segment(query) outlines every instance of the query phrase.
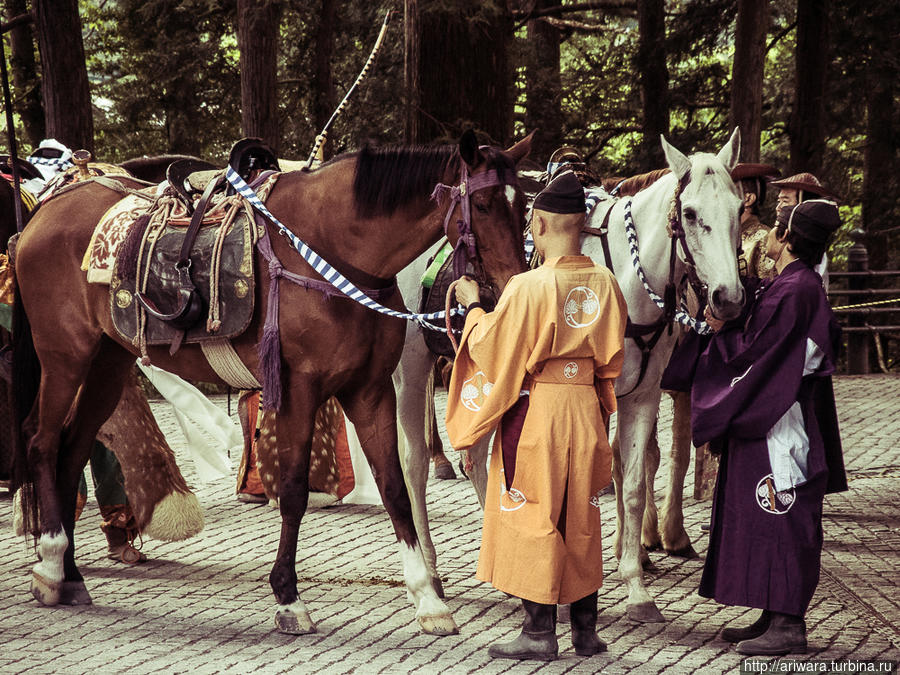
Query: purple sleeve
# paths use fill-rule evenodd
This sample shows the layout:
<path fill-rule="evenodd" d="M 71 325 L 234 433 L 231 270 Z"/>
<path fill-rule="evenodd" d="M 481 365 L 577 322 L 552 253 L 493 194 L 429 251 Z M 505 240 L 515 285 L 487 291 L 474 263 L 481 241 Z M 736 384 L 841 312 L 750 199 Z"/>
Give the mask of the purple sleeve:
<path fill-rule="evenodd" d="M 715 336 L 699 359 L 692 391 L 692 432 L 695 446 L 725 436 L 752 438 L 764 437 L 767 432 L 798 398 L 805 360 L 806 344 L 815 305 L 804 291 L 784 282 L 774 285 L 760 297 L 745 327 L 724 330 Z"/>

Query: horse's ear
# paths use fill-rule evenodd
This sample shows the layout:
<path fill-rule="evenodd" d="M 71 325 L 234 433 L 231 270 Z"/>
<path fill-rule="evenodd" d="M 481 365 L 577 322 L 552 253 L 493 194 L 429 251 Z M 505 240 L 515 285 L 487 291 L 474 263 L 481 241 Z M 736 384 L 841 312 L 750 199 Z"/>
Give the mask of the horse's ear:
<path fill-rule="evenodd" d="M 477 138 L 474 131 L 470 128 L 465 131 L 462 135 L 459 142 L 459 150 L 460 156 L 467 165 L 471 168 L 475 168 L 481 161 L 481 157 Z"/>
<path fill-rule="evenodd" d="M 673 174 L 680 180 L 688 173 L 691 167 L 690 160 L 682 153 L 669 143 L 662 134 L 660 136 L 661 142 L 668 165 Z"/>
<path fill-rule="evenodd" d="M 506 150 L 506 152 L 514 161 L 517 164 L 523 159 L 528 156 L 531 150 L 532 143 L 536 130 L 535 130 Z"/>
<path fill-rule="evenodd" d="M 741 146 L 741 139 L 739 127 L 736 127 L 726 145 L 721 149 L 717 155 L 717 159 L 724 165 L 726 169 L 730 172 L 738 162 Z"/>

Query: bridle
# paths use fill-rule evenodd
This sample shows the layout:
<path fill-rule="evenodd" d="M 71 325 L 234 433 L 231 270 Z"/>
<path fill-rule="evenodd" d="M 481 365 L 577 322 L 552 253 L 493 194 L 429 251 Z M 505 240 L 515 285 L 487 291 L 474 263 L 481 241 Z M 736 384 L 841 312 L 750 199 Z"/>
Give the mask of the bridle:
<path fill-rule="evenodd" d="M 443 223 L 444 234 L 450 240 L 450 226 L 453 213 L 459 204 L 459 216 L 456 221 L 457 239 L 452 255 L 453 278 L 457 279 L 463 276 L 471 263 L 475 279 L 481 284 L 487 281 L 482 261 L 478 250 L 476 236 L 472 228 L 471 211 L 471 194 L 487 188 L 504 184 L 497 170 L 492 169 L 470 177 L 466 163 L 461 160 L 459 185 L 454 186 L 438 183 L 433 190 L 431 199 L 439 201 L 449 194 L 449 204 Z"/>
<path fill-rule="evenodd" d="M 669 278 L 667 282 L 664 296 L 665 302 L 664 317 L 670 326 L 674 318 L 677 302 L 676 297 L 678 284 L 675 283 L 675 263 L 677 245 L 680 241 L 686 270 L 686 277 L 702 306 L 707 302 L 708 286 L 702 282 L 697 273 L 695 261 L 686 239 L 686 232 L 683 225 L 681 202 L 681 196 L 690 181 L 690 172 L 687 172 L 680 180 L 671 200 L 667 220 L 667 230 L 671 241 L 669 271 Z"/>

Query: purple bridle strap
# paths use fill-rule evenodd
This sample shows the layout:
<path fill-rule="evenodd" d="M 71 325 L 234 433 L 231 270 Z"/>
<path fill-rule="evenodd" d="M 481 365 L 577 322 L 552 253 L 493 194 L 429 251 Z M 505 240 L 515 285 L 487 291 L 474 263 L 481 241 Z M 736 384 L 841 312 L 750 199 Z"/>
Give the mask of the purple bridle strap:
<path fill-rule="evenodd" d="M 461 165 L 460 182 L 458 186 L 451 186 L 441 183 L 436 185 L 431 196 L 434 200 L 439 201 L 449 194 L 450 201 L 443 225 L 445 235 L 449 237 L 449 224 L 456 205 L 460 205 L 460 216 L 457 220 L 458 239 L 453 252 L 453 262 L 454 278 L 459 278 L 465 273 L 467 261 L 476 259 L 477 253 L 476 240 L 471 224 L 471 210 L 470 195 L 479 190 L 502 184 L 497 170 L 489 170 L 469 178 L 467 166 L 463 161 Z"/>

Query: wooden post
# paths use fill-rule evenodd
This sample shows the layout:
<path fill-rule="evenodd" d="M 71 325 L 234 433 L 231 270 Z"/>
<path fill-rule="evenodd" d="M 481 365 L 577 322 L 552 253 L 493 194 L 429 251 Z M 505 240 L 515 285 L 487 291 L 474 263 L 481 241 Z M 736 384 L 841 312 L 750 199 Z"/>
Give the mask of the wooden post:
<path fill-rule="evenodd" d="M 870 334 L 863 332 L 848 332 L 847 361 L 849 374 L 869 374 L 869 346 Z M 848 250 L 848 272 L 868 272 L 868 253 L 864 244 L 865 232 L 858 228 L 849 233 L 855 244 Z M 864 290 L 870 284 L 867 276 L 849 276 L 848 281 L 848 290 Z M 848 326 L 864 326 L 866 321 L 864 314 L 850 314 L 848 318 Z"/>

